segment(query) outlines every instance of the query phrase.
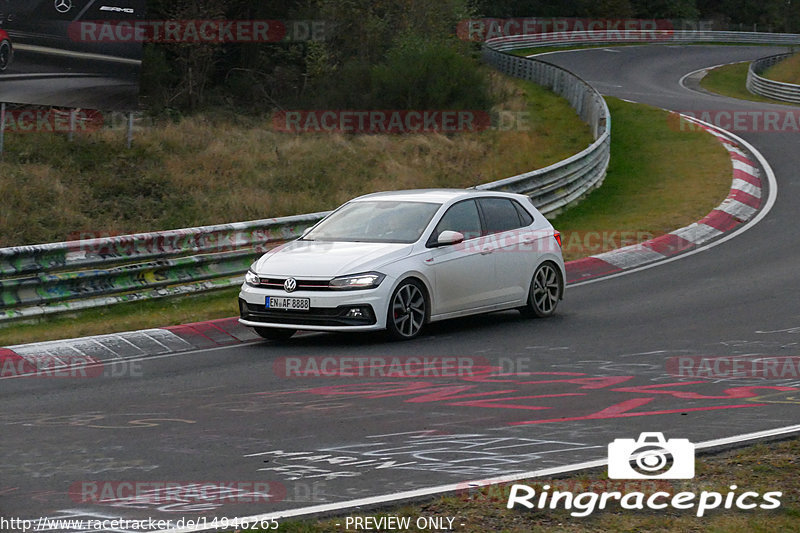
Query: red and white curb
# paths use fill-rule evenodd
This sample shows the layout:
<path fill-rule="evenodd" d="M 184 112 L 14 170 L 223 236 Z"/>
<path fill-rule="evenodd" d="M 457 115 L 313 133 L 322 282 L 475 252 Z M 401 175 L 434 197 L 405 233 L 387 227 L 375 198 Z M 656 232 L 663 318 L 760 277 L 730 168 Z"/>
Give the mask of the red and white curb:
<path fill-rule="evenodd" d="M 763 186 L 759 166 L 730 134 L 704 123 L 700 123 L 701 127 L 716 137 L 728 151 L 732 162 L 733 178 L 729 195 L 723 202 L 702 219 L 697 222 L 646 242 L 620 248 L 567 263 L 567 282 L 572 284 L 620 273 L 664 260 L 681 253 L 696 248 L 732 231 L 744 223 L 753 220 L 763 205 Z"/>
<path fill-rule="evenodd" d="M 51 376 L 59 370 L 72 367 L 121 362 L 139 358 L 233 345 L 262 339 L 250 329 L 239 324 L 238 318 L 234 317 L 182 325 L 72 339 L 24 344 L 0 349 L 0 380 L 28 376 Z"/>

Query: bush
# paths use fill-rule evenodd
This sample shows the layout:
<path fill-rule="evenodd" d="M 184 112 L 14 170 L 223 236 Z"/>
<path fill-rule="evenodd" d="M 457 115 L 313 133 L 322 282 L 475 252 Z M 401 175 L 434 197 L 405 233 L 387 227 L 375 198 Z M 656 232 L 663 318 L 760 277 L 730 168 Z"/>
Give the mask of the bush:
<path fill-rule="evenodd" d="M 372 104 L 374 108 L 395 109 L 473 109 L 488 110 L 491 105 L 487 80 L 477 67 L 476 61 L 457 48 L 464 45 L 447 41 L 431 41 L 412 36 L 401 39 L 389 50 L 385 61 L 372 69 Z"/>

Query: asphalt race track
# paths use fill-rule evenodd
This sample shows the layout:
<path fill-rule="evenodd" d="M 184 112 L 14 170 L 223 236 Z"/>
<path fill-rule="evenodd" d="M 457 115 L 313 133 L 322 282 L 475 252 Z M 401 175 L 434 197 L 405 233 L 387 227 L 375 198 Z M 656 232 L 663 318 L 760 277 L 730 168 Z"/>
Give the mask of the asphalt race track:
<path fill-rule="evenodd" d="M 437 324 L 418 340 L 390 344 L 378 336 L 302 335 L 285 345 L 260 342 L 145 359 L 120 365 L 117 375 L 102 379 L 13 379 L 0 381 L 2 461 L 0 465 L 0 516 L 33 518 L 73 516 L 178 519 L 182 517 L 243 516 L 287 510 L 605 459 L 609 442 L 648 431 L 699 442 L 799 424 L 800 376 L 700 379 L 676 371 L 676 358 L 696 356 L 800 356 L 800 293 L 796 197 L 800 196 L 800 132 L 735 132 L 764 154 L 777 175 L 778 199 L 765 219 L 734 238 L 707 250 L 648 269 L 569 288 L 556 318 L 526 321 L 515 311 Z M 607 94 L 676 110 L 764 111 L 782 108 L 698 93 L 678 84 L 683 75 L 704 67 L 778 53 L 773 47 L 638 46 L 548 54 L 545 59 L 570 69 Z M 211 497 L 204 501 L 158 498 L 85 500 L 86 487 L 115 490 L 122 482 L 191 483 L 233 482 L 239 489 L 258 485 L 270 497 Z M 353 357 L 408 363 L 408 357 L 438 358 L 432 372 L 395 377 L 287 376 L 287 369 Z M 473 369 L 469 374 L 442 367 L 442 363 Z"/>

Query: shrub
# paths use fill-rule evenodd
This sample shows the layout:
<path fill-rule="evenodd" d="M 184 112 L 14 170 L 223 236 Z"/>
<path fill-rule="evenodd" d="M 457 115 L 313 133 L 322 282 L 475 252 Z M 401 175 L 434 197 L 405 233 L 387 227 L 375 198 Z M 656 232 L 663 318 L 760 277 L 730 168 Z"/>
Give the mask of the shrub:
<path fill-rule="evenodd" d="M 399 40 L 389 51 L 385 61 L 372 69 L 372 102 L 374 107 L 389 109 L 489 109 L 491 105 L 487 81 L 478 68 L 475 60 L 459 50 L 460 43 L 440 40 L 432 41 L 413 36 L 408 36 Z"/>

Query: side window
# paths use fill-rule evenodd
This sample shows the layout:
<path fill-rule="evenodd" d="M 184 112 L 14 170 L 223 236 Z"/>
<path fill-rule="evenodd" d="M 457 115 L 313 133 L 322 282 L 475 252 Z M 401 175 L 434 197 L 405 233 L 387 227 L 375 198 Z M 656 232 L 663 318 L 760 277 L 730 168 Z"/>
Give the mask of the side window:
<path fill-rule="evenodd" d="M 522 227 L 529 226 L 533 223 L 534 219 L 533 217 L 525 208 L 515 201 L 511 201 L 517 210 L 519 215 L 522 222 Z"/>
<path fill-rule="evenodd" d="M 481 230 L 480 220 L 477 207 L 474 200 L 466 200 L 458 203 L 450 207 L 441 219 L 431 237 L 433 243 L 443 231 L 456 231 L 462 233 L 466 240 L 480 236 Z"/>
<path fill-rule="evenodd" d="M 481 198 L 479 200 L 486 225 L 486 230 L 488 234 L 498 233 L 522 227 L 519 213 L 511 200 L 504 198 Z"/>

